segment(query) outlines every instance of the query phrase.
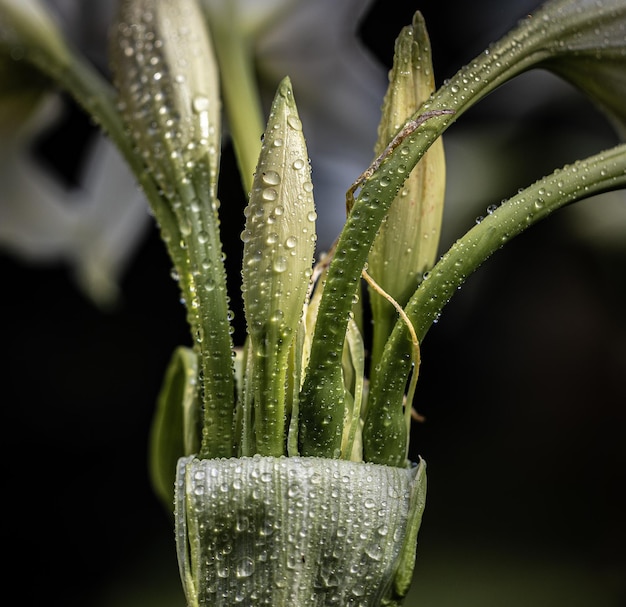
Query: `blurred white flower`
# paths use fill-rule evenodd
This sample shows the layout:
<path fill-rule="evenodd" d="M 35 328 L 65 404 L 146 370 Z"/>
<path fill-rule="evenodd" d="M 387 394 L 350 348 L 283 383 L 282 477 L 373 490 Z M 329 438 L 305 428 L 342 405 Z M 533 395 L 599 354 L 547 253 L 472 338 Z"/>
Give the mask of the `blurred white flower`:
<path fill-rule="evenodd" d="M 358 41 L 355 29 L 372 2 L 359 0 L 307 2 L 303 0 L 243 0 L 237 3 L 224 0 L 204 0 L 210 18 L 233 18 L 250 43 L 260 78 L 260 86 L 270 99 L 278 82 L 287 74 L 292 79 L 309 146 L 319 216 L 320 247 L 329 248 L 345 219 L 344 195 L 353 180 L 371 161 L 382 99 L 386 86 L 386 70 L 372 59 Z M 78 190 L 68 189 L 54 174 L 38 164 L 32 155 L 33 141 L 42 129 L 54 123 L 58 116 L 49 102 L 12 136 L 0 132 L 0 247 L 36 262 L 64 260 L 73 266 L 80 287 L 96 302 L 107 305 L 116 299 L 119 278 L 149 223 L 147 207 L 128 170 L 109 141 L 101 137 L 90 147 Z M 103 71 L 107 30 L 113 15 L 114 3 L 103 0 L 86 4 L 76 0 L 45 0 L 50 12 L 59 24 L 65 36 Z M 23 0 L 37 12 L 40 8 L 38 0 Z M 59 155 L 72 152 L 60 149 Z"/>
<path fill-rule="evenodd" d="M 62 104 L 59 95 L 49 89 L 50 83 L 27 65 L 3 56 L 0 65 L 0 106 L 2 113 L 0 120 L 0 248 L 34 262 L 42 263 L 66 262 L 73 269 L 78 285 L 98 305 L 110 305 L 116 301 L 120 275 L 149 223 L 147 207 L 132 175 L 111 142 L 102 135 L 98 136 L 85 151 L 63 147 L 53 151 L 54 156 L 87 154 L 82 164 L 84 168 L 77 177 L 79 188 L 67 187 L 58 173 L 39 162 L 35 154 L 36 142 L 41 133 L 55 124 L 61 115 Z M 37 40 L 44 39 L 43 44 L 56 45 L 54 27 L 43 5 L 35 0 L 29 0 L 19 5 L 12 0 L 0 8 L 32 25 Z M 14 59 L 20 59 L 19 46 L 8 44 Z"/>
<path fill-rule="evenodd" d="M 119 277 L 149 223 L 146 205 L 133 177 L 112 144 L 101 135 L 94 141 L 87 153 L 86 167 L 81 176 L 81 188 L 69 189 L 52 173 L 39 164 L 32 154 L 33 140 L 41 130 L 57 117 L 58 99 L 51 96 L 11 139 L 4 138 L 0 145 L 0 246 L 31 261 L 42 263 L 65 261 L 73 268 L 79 287 L 99 305 L 110 305 L 117 298 Z M 61 149 L 60 154 L 68 153 L 67 149 Z"/>

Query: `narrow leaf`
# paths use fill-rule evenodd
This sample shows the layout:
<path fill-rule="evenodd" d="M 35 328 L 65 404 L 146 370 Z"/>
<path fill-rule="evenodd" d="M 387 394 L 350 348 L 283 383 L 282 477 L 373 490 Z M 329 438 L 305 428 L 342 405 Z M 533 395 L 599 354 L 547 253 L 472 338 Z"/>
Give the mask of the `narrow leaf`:
<path fill-rule="evenodd" d="M 315 216 L 308 154 L 289 79 L 280 84 L 272 106 L 246 213 L 247 220 L 244 232 L 243 289 L 245 312 L 250 341 L 253 384 L 249 387 L 253 391 L 257 453 L 264 455 L 282 455 L 285 449 L 287 414 L 285 409 L 287 360 L 291 346 L 302 318 L 305 299 L 311 275 L 315 242 Z"/>
<path fill-rule="evenodd" d="M 320 304 L 316 333 L 300 400 L 302 419 L 307 421 L 309 427 L 300 437 L 301 453 L 310 455 L 339 454 L 340 435 L 337 430 L 342 411 L 343 387 L 340 368 L 336 363 L 341 353 L 352 302 L 369 250 L 392 201 L 399 192 L 408 174 L 436 140 L 462 113 L 499 86 L 517 75 L 534 67 L 551 66 L 550 60 L 558 55 L 561 68 L 566 61 L 576 61 L 580 51 L 572 42 L 578 38 L 585 37 L 585 58 L 594 53 L 601 59 L 606 51 L 605 28 L 614 33 L 615 44 L 610 50 L 610 57 L 626 57 L 622 51 L 624 40 L 618 33 L 625 31 L 626 6 L 622 0 L 602 0 L 594 3 L 583 0 L 555 0 L 545 4 L 534 16 L 520 22 L 518 26 L 460 70 L 411 116 L 412 122 L 428 115 L 428 120 L 417 128 L 389 153 L 374 173 L 364 182 L 336 246 L 336 253 L 330 267 L 324 296 Z M 618 91 L 623 64 L 620 60 L 603 86 L 608 91 Z M 315 425 L 316 419 L 325 419 L 325 424 Z M 567 16 L 567 27 L 562 19 Z"/>
<path fill-rule="evenodd" d="M 413 578 L 416 556 L 417 537 L 420 528 L 425 507 L 427 486 L 426 469 L 426 462 L 420 459 L 414 482 L 411 488 L 410 505 L 407 529 L 399 559 L 398 566 L 394 579 L 393 592 L 396 599 L 402 600 L 408 592 Z"/>
<path fill-rule="evenodd" d="M 511 198 L 459 239 L 439 261 L 418 288 L 404 309 L 413 324 L 421 342 L 434 321 L 439 317 L 443 308 L 466 279 L 490 256 L 517 235 L 563 206 L 603 192 L 626 187 L 626 145 L 622 145 L 556 171 Z M 384 409 L 393 409 L 401 406 L 407 379 L 411 369 L 410 342 L 407 338 L 405 323 L 398 321 L 385 348 L 378 373 L 370 389 L 368 406 Z M 393 465 L 388 447 L 380 434 L 381 440 L 371 439 L 370 444 L 371 450 L 366 453 L 366 460 Z M 371 427 L 372 436 L 377 428 Z"/>
<path fill-rule="evenodd" d="M 365 396 L 364 392 L 365 370 L 365 350 L 361 333 L 355 321 L 351 319 L 348 324 L 342 364 L 344 369 L 344 377 L 346 394 L 345 403 L 345 414 L 341 450 L 341 457 L 352 461 L 363 462 L 362 439 L 362 414 Z"/>
<path fill-rule="evenodd" d="M 174 501 L 174 486 L 177 462 L 179 458 L 197 453 L 200 445 L 201 430 L 200 421 L 201 417 L 198 390 L 198 370 L 197 357 L 193 351 L 185 347 L 180 347 L 175 350 L 170 361 L 159 396 L 150 437 L 150 454 L 149 461 L 151 478 L 154 489 L 169 511 L 173 511 Z"/>

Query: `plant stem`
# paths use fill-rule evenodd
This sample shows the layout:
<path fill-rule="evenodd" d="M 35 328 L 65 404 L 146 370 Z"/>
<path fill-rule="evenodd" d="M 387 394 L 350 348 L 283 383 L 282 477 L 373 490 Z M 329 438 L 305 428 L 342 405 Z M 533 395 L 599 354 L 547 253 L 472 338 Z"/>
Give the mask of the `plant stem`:
<path fill-rule="evenodd" d="M 264 122 L 261 102 L 253 68 L 253 62 L 249 47 L 240 30 L 235 13 L 238 9 L 233 3 L 227 3 L 223 10 L 228 11 L 229 14 L 209 22 L 214 40 L 214 47 L 222 75 L 221 82 L 225 106 L 241 177 L 245 192 L 250 192 L 261 146 Z M 227 22 L 228 28 L 222 24 Z"/>

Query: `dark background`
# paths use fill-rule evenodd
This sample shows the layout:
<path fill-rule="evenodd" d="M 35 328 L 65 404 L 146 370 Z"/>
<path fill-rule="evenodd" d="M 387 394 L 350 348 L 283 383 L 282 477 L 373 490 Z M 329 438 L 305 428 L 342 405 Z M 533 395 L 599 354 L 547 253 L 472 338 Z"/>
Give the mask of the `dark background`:
<path fill-rule="evenodd" d="M 590 605 L 608 607 L 626 606 L 625 510 L 626 418 L 624 379 L 626 372 L 626 248 L 581 238 L 574 209 L 565 209 L 508 245 L 468 281 L 424 341 L 417 405 L 428 420 L 413 431 L 412 454 L 428 461 L 429 497 L 419 542 L 415 583 L 408 603 L 427 607 L 464 605 Z M 99 309 L 76 288 L 69 269 L 61 265 L 32 266 L 6 253 L 0 254 L 0 275 L 3 279 L 1 328 L 4 354 L 2 424 L 5 491 L 5 580 L 22 596 L 20 603 L 74 606 L 182 605 L 170 519 L 152 492 L 147 476 L 147 439 L 154 405 L 169 356 L 177 345 L 190 343 L 184 313 L 165 250 L 153 226 L 123 275 L 120 305 L 109 311 Z M 495 198 L 481 199 L 482 186 L 462 185 L 471 217 L 561 164 L 616 143 L 612 130 L 581 96 L 567 92 L 535 105 L 534 112 L 519 114 L 519 107 L 542 94 L 531 78 L 498 92 L 467 114 L 449 133 L 484 138 L 513 123 L 510 139 L 494 143 L 505 162 Z M 427 19 L 439 83 L 480 52 L 536 3 L 378 1 L 360 28 L 360 37 L 379 60 L 390 66 L 395 35 L 419 7 Z M 81 146 L 93 132 L 88 120 L 68 102 L 66 121 L 42 141 L 40 153 L 71 181 L 75 170 L 74 155 L 57 154 L 62 143 Z M 241 198 L 241 208 L 224 218 L 226 251 L 236 303 L 243 196 L 239 187 L 231 150 L 225 147 L 220 197 Z M 576 147 L 559 145 L 563 134 L 580 136 Z M 602 201 L 586 201 L 601 213 L 609 212 Z"/>

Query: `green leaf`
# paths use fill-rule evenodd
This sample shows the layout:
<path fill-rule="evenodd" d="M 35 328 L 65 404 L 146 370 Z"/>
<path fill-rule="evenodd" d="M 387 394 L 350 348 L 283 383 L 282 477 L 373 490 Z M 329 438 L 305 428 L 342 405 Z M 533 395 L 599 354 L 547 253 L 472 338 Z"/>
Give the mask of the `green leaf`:
<path fill-rule="evenodd" d="M 522 191 L 503 204 L 458 240 L 443 256 L 417 289 L 405 308 L 421 343 L 432 323 L 438 319 L 443 308 L 464 282 L 485 260 L 517 235 L 563 206 L 603 192 L 626 187 L 626 145 L 621 145 L 556 171 Z M 408 376 L 411 370 L 410 345 L 404 322 L 398 320 L 385 348 L 378 373 L 370 388 L 367 410 L 378 409 L 381 417 L 386 410 L 401 410 Z M 367 428 L 370 440 L 365 451 L 366 461 L 394 465 L 395 453 L 386 440 L 386 435 L 375 423 Z"/>
<path fill-rule="evenodd" d="M 355 321 L 350 319 L 344 347 L 342 365 L 344 370 L 345 392 L 345 411 L 341 451 L 341 458 L 353 461 L 363 461 L 362 446 L 362 415 L 365 399 L 364 381 L 365 375 L 365 350 L 361 333 Z"/>
<path fill-rule="evenodd" d="M 353 298 L 370 248 L 392 202 L 402 187 L 406 177 L 428 149 L 461 114 L 502 84 L 521 73 L 535 67 L 551 67 L 558 56 L 559 70 L 564 70 L 566 63 L 595 54 L 598 58 L 608 57 L 617 69 L 609 71 L 611 78 L 599 85 L 603 89 L 605 104 L 610 99 L 616 102 L 610 106 L 617 112 L 619 88 L 623 72 L 621 61 L 614 60 L 616 56 L 624 57 L 622 49 L 626 7 L 622 0 L 602 0 L 592 3 L 580 0 L 557 0 L 546 4 L 534 16 L 521 21 L 519 25 L 460 70 L 427 100 L 410 119 L 418 120 L 428 112 L 454 112 L 433 115 L 388 154 L 374 173 L 364 181 L 336 246 L 336 252 L 329 269 L 325 293 L 320 304 L 310 360 L 300 398 L 300 414 L 307 431 L 300 433 L 300 453 L 310 455 L 339 454 L 343 405 L 343 385 L 340 367 L 335 363 L 340 357 Z M 585 51 L 582 56 L 574 41 L 585 38 Z M 605 28 L 610 32 L 614 45 L 606 45 Z M 397 360 L 401 359 L 410 341 L 397 351 Z M 402 370 L 394 385 L 399 391 L 399 382 L 407 377 Z M 396 400 L 383 406 L 397 406 Z M 402 369 L 409 362 L 402 360 Z M 586 90 L 592 94 L 587 82 Z"/>
<path fill-rule="evenodd" d="M 427 486 L 426 471 L 426 462 L 420 459 L 414 482 L 411 488 L 410 506 L 407 529 L 399 559 L 393 587 L 394 598 L 402 600 L 407 594 L 412 581 L 416 557 L 416 549 L 418 533 L 420 528 L 425 507 Z"/>
<path fill-rule="evenodd" d="M 111 52 L 115 83 L 119 92 L 124 119 L 147 170 L 162 191 L 176 226 L 171 234 L 167 229 L 171 224 L 161 225 L 164 241 L 175 244 L 170 249 L 187 311 L 187 316 L 202 370 L 204 423 L 201 457 L 227 457 L 233 455 L 235 394 L 231 335 L 225 273 L 219 231 L 217 180 L 220 152 L 220 105 L 217 67 L 203 14 L 194 0 L 123 0 L 112 36 Z M 158 205 L 154 207 L 158 219 L 162 208 Z"/>
<path fill-rule="evenodd" d="M 200 447 L 201 427 L 201 417 L 198 387 L 198 364 L 196 354 L 190 348 L 180 347 L 175 350 L 169 363 L 159 396 L 150 436 L 149 468 L 153 487 L 166 506 L 168 511 L 172 511 L 174 504 L 174 486 L 177 462 L 179 458 L 197 453 Z"/>
<path fill-rule="evenodd" d="M 377 169 L 363 181 L 361 191 L 336 244 L 319 306 L 308 366 L 300 397 L 300 425 L 299 442 L 301 454 L 322 457 L 340 457 L 344 406 L 344 385 L 340 360 L 347 328 L 362 273 L 371 244 L 390 206 L 415 163 L 409 164 L 420 129 L 429 129 L 430 120 L 437 121 L 446 110 L 438 111 L 434 114 L 425 114 L 406 126 L 392 141 L 385 152 L 373 165 L 378 165 Z"/>
<path fill-rule="evenodd" d="M 286 404 L 288 356 L 303 316 L 303 309 L 311 275 L 315 242 L 315 216 L 308 153 L 289 78 L 279 85 L 270 113 L 246 214 L 246 226 L 242 235 L 244 246 L 242 286 L 250 345 L 250 363 L 253 367 L 251 385 L 245 387 L 253 392 L 256 449 L 259 454 L 276 456 L 285 453 L 287 418 Z"/>
<path fill-rule="evenodd" d="M 455 109 L 455 120 L 470 107 L 502 84 L 521 73 L 536 68 L 545 68 L 570 80 L 599 104 L 614 120 L 620 132 L 624 134 L 626 122 L 626 110 L 623 101 L 626 88 L 626 6 L 622 0 L 600 0 L 593 2 L 582 0 L 553 0 L 547 2 L 533 14 L 520 21 L 517 26 L 460 70 L 439 89 L 434 96 L 422 106 L 421 111 L 442 108 Z M 443 132 L 452 121 L 444 118 L 436 134 Z M 428 147 L 432 141 L 419 137 L 418 148 Z"/>

